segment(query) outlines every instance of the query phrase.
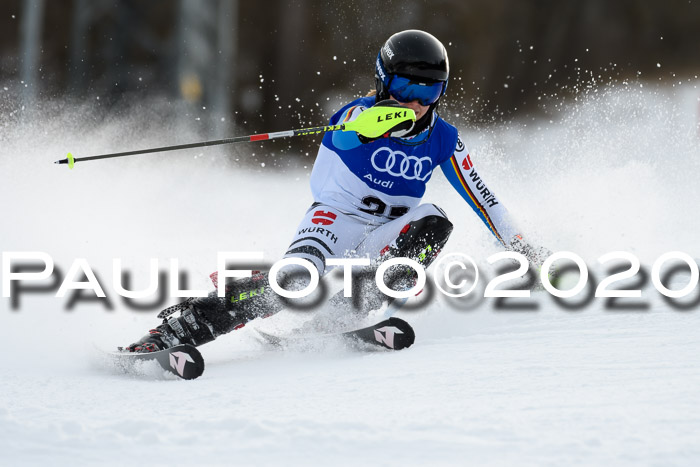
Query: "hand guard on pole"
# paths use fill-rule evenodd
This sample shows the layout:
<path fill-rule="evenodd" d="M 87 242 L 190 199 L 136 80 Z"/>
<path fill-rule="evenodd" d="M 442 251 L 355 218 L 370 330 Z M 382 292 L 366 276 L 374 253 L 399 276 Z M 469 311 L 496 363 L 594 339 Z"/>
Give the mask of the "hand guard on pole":
<path fill-rule="evenodd" d="M 380 136 L 372 138 L 358 133 L 358 138 L 362 144 L 366 144 L 378 140 L 376 139 L 391 137 L 402 137 L 407 135 L 414 128 L 415 120 L 404 120 L 397 123 L 384 134 Z M 379 102 L 372 107 L 373 108 L 377 107 L 388 108 L 395 108 L 405 110 L 407 108 L 400 105 L 398 101 L 392 99 L 388 99 Z"/>

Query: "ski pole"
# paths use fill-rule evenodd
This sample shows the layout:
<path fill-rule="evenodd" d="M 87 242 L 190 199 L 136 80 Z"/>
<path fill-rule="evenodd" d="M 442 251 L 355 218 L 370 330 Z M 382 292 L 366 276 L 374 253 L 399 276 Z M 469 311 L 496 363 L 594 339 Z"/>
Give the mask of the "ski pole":
<path fill-rule="evenodd" d="M 312 135 L 335 131 L 354 131 L 368 138 L 380 138 L 404 122 L 415 122 L 415 113 L 412 109 L 390 105 L 376 105 L 359 114 L 355 120 L 341 124 L 259 134 L 193 143 L 106 154 L 76 158 L 71 153 L 67 153 L 67 158 L 55 161 L 54 164 L 67 164 L 70 169 L 78 162 L 160 152 L 245 142 L 254 142 L 286 137 Z"/>

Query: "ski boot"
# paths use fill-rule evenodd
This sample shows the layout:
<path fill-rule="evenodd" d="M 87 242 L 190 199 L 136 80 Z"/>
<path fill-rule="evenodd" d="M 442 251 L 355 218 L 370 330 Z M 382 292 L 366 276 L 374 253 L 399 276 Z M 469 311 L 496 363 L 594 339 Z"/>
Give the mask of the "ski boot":
<path fill-rule="evenodd" d="M 153 329 L 149 330 L 149 333 L 136 342 L 120 350 L 131 352 L 144 353 L 160 351 L 181 344 L 180 340 L 172 333 L 170 328 L 167 324 L 163 324 Z"/>
<path fill-rule="evenodd" d="M 216 336 L 212 325 L 205 317 L 203 311 L 203 301 L 190 298 L 183 302 L 163 310 L 158 317 L 163 319 L 163 323 L 150 331 L 138 341 L 123 349 L 130 352 L 153 352 L 163 350 L 181 344 L 188 344 L 196 346 L 212 341 Z M 170 316 L 181 310 L 180 317 Z"/>
<path fill-rule="evenodd" d="M 128 346 L 124 350 L 132 352 L 154 352 L 182 344 L 197 346 L 210 342 L 219 336 L 240 328 L 253 319 L 268 316 L 282 309 L 285 304 L 269 287 L 266 273 L 258 273 L 251 278 L 234 282 L 231 286 L 226 286 L 226 297 L 218 297 L 218 291 L 212 291 L 207 297 L 188 298 L 183 302 L 167 308 L 157 315 L 164 321 L 138 341 Z M 179 317 L 173 316 L 176 312 L 181 312 Z"/>

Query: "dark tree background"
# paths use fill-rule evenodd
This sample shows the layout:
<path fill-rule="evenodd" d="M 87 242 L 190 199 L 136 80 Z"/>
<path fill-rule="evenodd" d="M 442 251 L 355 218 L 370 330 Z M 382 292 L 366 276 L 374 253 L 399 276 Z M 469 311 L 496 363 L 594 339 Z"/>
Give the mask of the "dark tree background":
<path fill-rule="evenodd" d="M 700 67 L 700 7 L 696 0 L 395 0 L 374 1 L 268 0 L 259 2 L 230 0 L 4 0 L 0 5 L 1 89 L 3 105 L 28 106 L 47 100 L 68 99 L 90 102 L 100 96 L 100 105 L 109 111 L 146 98 L 187 105 L 190 113 L 201 116 L 201 132 L 207 136 L 277 130 L 323 123 L 342 102 L 367 92 L 373 84 L 373 63 L 381 43 L 392 33 L 409 28 L 425 29 L 440 38 L 447 48 L 451 63 L 451 79 L 443 111 L 464 123 L 477 124 L 537 111 L 535 97 L 544 93 L 573 93 L 576 86 L 595 78 L 597 84 L 623 79 L 661 80 L 694 77 Z"/>

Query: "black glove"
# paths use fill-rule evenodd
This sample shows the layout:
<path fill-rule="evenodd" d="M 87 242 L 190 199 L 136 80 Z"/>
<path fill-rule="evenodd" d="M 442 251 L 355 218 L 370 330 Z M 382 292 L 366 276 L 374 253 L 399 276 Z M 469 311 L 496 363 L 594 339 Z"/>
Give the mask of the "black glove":
<path fill-rule="evenodd" d="M 407 135 L 414 127 L 415 122 L 408 120 L 400 123 L 391 128 L 388 132 L 381 136 L 376 138 L 370 138 L 357 133 L 358 138 L 362 144 L 366 144 L 382 138 L 393 137 L 402 137 Z M 392 99 L 388 99 L 376 103 L 375 106 L 387 107 L 404 108 L 398 101 Z"/>

